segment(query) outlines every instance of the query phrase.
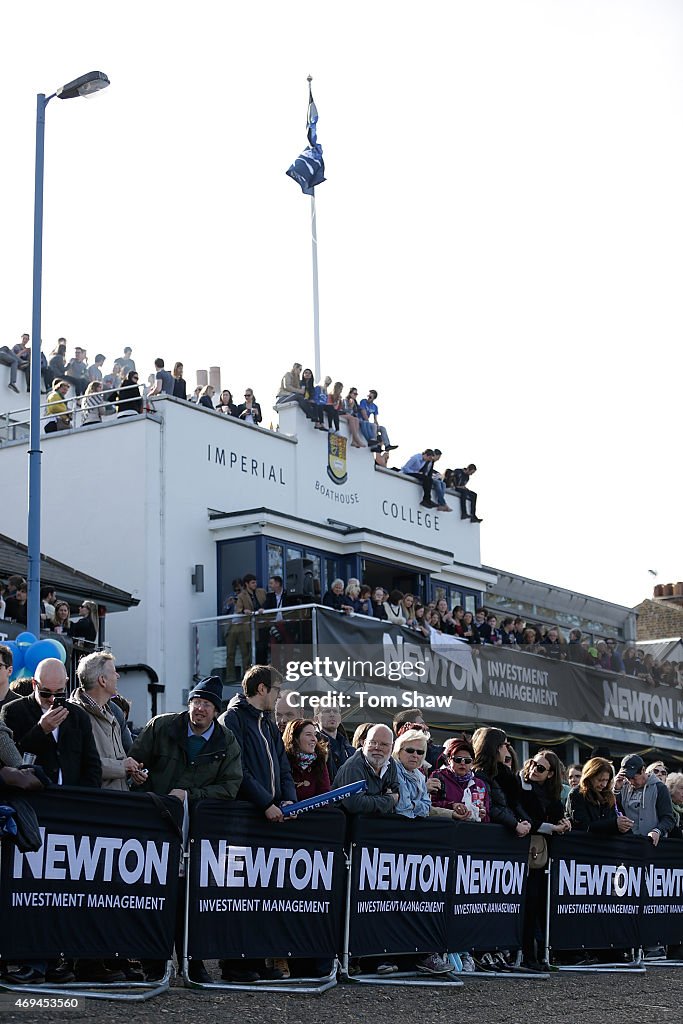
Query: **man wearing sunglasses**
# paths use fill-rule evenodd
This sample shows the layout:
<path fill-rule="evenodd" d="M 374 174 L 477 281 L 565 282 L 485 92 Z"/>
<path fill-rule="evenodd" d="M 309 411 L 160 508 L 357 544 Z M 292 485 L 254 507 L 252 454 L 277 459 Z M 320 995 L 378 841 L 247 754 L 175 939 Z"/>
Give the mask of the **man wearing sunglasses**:
<path fill-rule="evenodd" d="M 11 730 L 15 741 L 21 753 L 36 754 L 36 760 L 54 784 L 100 788 L 102 779 L 101 761 L 96 748 L 88 715 L 82 709 L 70 704 L 66 706 L 67 678 L 64 666 L 60 660 L 52 657 L 41 662 L 36 669 L 32 693 L 28 696 L 7 703 L 3 706 L 0 717 Z"/>

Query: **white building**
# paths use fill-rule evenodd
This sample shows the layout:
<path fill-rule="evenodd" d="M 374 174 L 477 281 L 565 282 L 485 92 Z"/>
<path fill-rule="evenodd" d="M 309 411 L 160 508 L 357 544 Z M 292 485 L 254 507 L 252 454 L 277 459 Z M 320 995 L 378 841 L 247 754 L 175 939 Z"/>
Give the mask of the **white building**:
<path fill-rule="evenodd" d="M 257 428 L 188 402 L 160 396 L 147 414 L 42 436 L 42 551 L 139 598 L 138 607 L 107 618 L 107 639 L 119 661 L 151 665 L 166 688 L 157 710 L 176 710 L 190 684 L 195 665 L 191 621 L 220 614 L 233 578 L 252 570 L 264 587 L 273 572 L 284 576 L 289 591 L 323 593 L 334 578 L 356 576 L 371 583 L 421 593 L 426 597 L 441 593 L 473 610 L 496 576 L 480 566 L 479 525 L 460 518 L 457 506 L 450 514 L 420 508 L 421 488 L 415 480 L 375 465 L 371 452 L 336 444 L 338 436 L 315 430 L 294 403 L 281 409 L 278 431 Z M 0 446 L 0 464 L 11 491 L 3 493 L 3 533 L 26 542 L 27 445 L 22 430 L 9 422 L 23 417 L 6 413 L 2 439 L 18 435 Z M 136 722 L 147 720 L 139 696 L 134 695 Z M 399 466 L 414 452 L 401 452 Z"/>

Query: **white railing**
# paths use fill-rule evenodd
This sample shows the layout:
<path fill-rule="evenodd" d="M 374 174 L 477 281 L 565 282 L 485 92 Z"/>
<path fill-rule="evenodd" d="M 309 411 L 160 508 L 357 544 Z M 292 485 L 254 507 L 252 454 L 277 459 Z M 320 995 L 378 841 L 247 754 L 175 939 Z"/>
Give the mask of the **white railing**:
<path fill-rule="evenodd" d="M 83 422 L 94 409 L 83 406 L 85 396 L 74 395 L 64 399 L 63 403 L 66 407 L 66 412 L 58 413 L 48 412 L 46 401 L 41 400 L 40 421 L 42 434 L 46 433 L 45 427 L 59 418 L 63 420 L 63 424 L 54 433 L 74 432 L 92 424 Z M 0 414 L 0 445 L 14 441 L 28 440 L 30 429 L 30 408 L 6 411 Z M 121 387 L 115 387 L 95 393 L 104 397 L 101 420 L 93 420 L 93 423 L 111 421 L 118 419 L 117 402 L 106 400 L 120 391 Z M 140 400 L 143 412 L 150 409 L 148 389 L 145 385 L 140 385 L 141 391 Z M 138 401 L 133 395 L 131 401 Z M 124 397 L 124 402 L 130 401 Z"/>

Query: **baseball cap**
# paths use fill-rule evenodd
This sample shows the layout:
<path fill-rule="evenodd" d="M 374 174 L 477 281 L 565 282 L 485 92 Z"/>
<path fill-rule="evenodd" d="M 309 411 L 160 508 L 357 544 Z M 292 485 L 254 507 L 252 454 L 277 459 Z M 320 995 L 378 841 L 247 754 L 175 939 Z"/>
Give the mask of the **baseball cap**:
<path fill-rule="evenodd" d="M 626 755 L 621 762 L 621 769 L 626 775 L 630 779 L 634 778 L 644 767 L 644 760 L 638 755 Z"/>

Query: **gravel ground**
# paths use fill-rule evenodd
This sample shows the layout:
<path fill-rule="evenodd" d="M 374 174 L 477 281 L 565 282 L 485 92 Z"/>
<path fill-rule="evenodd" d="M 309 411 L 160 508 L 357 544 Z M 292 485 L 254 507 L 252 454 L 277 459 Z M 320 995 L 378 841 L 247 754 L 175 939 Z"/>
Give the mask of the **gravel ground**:
<path fill-rule="evenodd" d="M 462 988 L 371 986 L 352 983 L 341 984 L 320 996 L 300 996 L 271 993 L 222 991 L 218 993 L 187 990 L 174 984 L 172 990 L 149 1002 L 122 1004 L 90 1000 L 76 1010 L 15 1011 L 8 1003 L 9 995 L 3 995 L 0 1007 L 2 1021 L 33 1022 L 58 1019 L 108 1024 L 146 1024 L 154 1018 L 156 1024 L 185 1024 L 196 1021 L 225 1024 L 242 1019 L 249 1024 L 312 1024 L 332 1020 L 336 1024 L 362 1024 L 371 1019 L 403 1019 L 421 1024 L 440 1024 L 453 1019 L 469 1019 L 478 1024 L 541 1024 L 622 1024 L 633 1021 L 648 1024 L 680 1020 L 683 1001 L 683 968 L 651 968 L 646 974 L 553 974 L 549 980 L 467 980 Z"/>

